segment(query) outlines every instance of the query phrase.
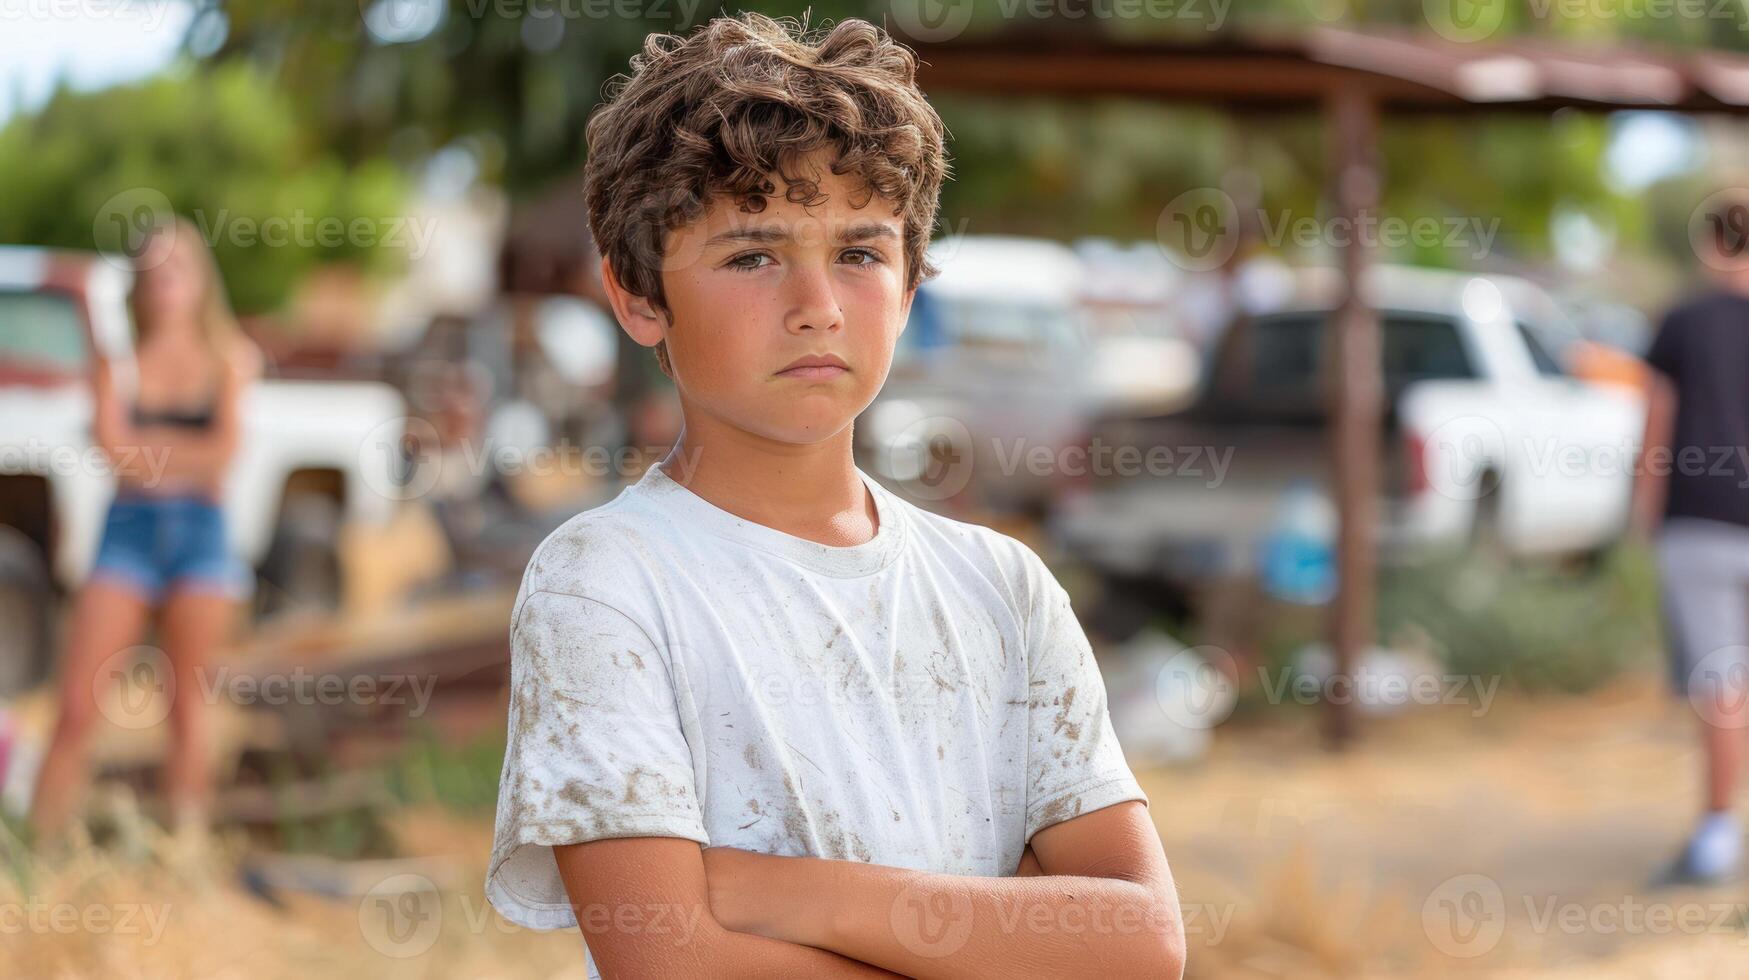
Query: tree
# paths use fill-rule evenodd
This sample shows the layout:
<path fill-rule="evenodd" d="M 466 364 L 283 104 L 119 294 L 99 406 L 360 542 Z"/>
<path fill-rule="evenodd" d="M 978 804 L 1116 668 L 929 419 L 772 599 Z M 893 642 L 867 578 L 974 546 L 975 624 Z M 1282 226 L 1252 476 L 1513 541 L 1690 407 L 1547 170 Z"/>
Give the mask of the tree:
<path fill-rule="evenodd" d="M 349 261 L 378 272 L 395 265 L 405 181 L 397 167 L 378 156 L 346 166 L 330 151 L 307 139 L 289 101 L 248 64 L 234 64 L 207 69 L 186 65 L 141 84 L 88 93 L 61 88 L 38 113 L 17 117 L 0 134 L 0 241 L 68 248 L 120 250 L 130 236 L 169 209 L 194 221 L 213 248 L 234 304 L 242 314 L 273 310 L 309 269 L 322 262 Z"/>

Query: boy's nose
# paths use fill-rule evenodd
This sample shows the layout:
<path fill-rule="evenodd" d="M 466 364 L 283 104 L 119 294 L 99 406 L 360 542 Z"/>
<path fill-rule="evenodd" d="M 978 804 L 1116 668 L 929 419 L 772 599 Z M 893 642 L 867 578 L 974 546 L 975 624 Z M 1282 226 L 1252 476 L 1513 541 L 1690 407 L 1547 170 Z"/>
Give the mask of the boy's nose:
<path fill-rule="evenodd" d="M 842 324 L 842 315 L 828 271 L 801 267 L 786 278 L 788 309 L 786 316 L 786 328 L 793 332 L 805 329 L 836 329 Z"/>

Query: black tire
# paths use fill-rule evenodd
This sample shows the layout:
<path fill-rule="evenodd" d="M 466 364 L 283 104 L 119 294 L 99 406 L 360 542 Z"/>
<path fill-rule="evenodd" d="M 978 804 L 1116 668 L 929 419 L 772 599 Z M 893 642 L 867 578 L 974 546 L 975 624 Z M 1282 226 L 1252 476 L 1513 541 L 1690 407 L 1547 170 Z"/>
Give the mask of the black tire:
<path fill-rule="evenodd" d="M 45 557 L 36 543 L 14 528 L 0 525 L 0 620 L 5 626 L 0 632 L 0 696 L 8 696 L 30 688 L 47 678 L 53 660 L 55 592 Z"/>

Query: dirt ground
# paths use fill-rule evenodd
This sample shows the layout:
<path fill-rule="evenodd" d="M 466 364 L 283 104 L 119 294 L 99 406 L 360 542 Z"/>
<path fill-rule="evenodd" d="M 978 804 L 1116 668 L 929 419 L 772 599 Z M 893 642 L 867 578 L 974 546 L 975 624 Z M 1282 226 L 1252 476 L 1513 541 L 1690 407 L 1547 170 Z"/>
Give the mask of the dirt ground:
<path fill-rule="evenodd" d="M 1749 885 L 1710 890 L 1655 891 L 1645 883 L 1677 846 L 1697 804 L 1698 766 L 1691 716 L 1650 678 L 1635 678 L 1583 699 L 1517 698 L 1504 692 L 1481 718 L 1462 705 L 1367 721 L 1361 743 L 1341 756 L 1319 748 L 1314 711 L 1294 710 L 1222 728 L 1209 755 L 1197 764 L 1142 773 L 1151 808 L 1179 881 L 1189 941 L 1191 977 L 1749 977 Z M 351 874 L 352 892 L 329 899 L 287 891 L 278 910 L 250 893 L 238 880 L 236 844 L 219 841 L 204 856 L 144 833 L 120 852 L 88 852 L 62 865 L 25 867 L 22 883 L 0 875 L 0 907 L 16 910 L 0 926 L 9 977 L 583 977 L 579 936 L 525 931 L 496 918 L 480 893 L 490 816 L 464 818 L 426 808 L 396 814 L 394 826 L 405 850 L 428 860 L 363 869 Z"/>
<path fill-rule="evenodd" d="M 1195 977 L 1440 976 L 1561 977 L 1749 977 L 1749 886 L 1658 891 L 1648 884 L 1675 852 L 1698 806 L 1700 761 L 1687 704 L 1669 699 L 1655 677 L 1636 677 L 1583 699 L 1516 698 L 1504 693 L 1483 716 L 1459 705 L 1368 723 L 1360 746 L 1340 756 L 1319 749 L 1315 715 L 1308 711 L 1277 726 L 1222 733 L 1209 757 L 1192 768 L 1149 772 L 1144 779 L 1155 818 L 1178 877 Z"/>

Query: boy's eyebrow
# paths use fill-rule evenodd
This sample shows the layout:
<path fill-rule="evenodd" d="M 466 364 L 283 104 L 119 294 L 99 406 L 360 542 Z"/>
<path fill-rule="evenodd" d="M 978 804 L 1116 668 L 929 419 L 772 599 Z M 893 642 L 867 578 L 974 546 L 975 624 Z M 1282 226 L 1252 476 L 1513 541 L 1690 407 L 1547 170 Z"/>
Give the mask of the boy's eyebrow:
<path fill-rule="evenodd" d="M 713 236 L 706 242 L 707 246 L 730 242 L 742 242 L 760 244 L 771 244 L 791 241 L 794 237 L 788 230 L 774 225 L 732 229 Z M 890 225 L 874 223 L 859 223 L 844 230 L 839 237 L 841 242 L 856 243 L 877 239 L 898 240 L 899 233 Z"/>

